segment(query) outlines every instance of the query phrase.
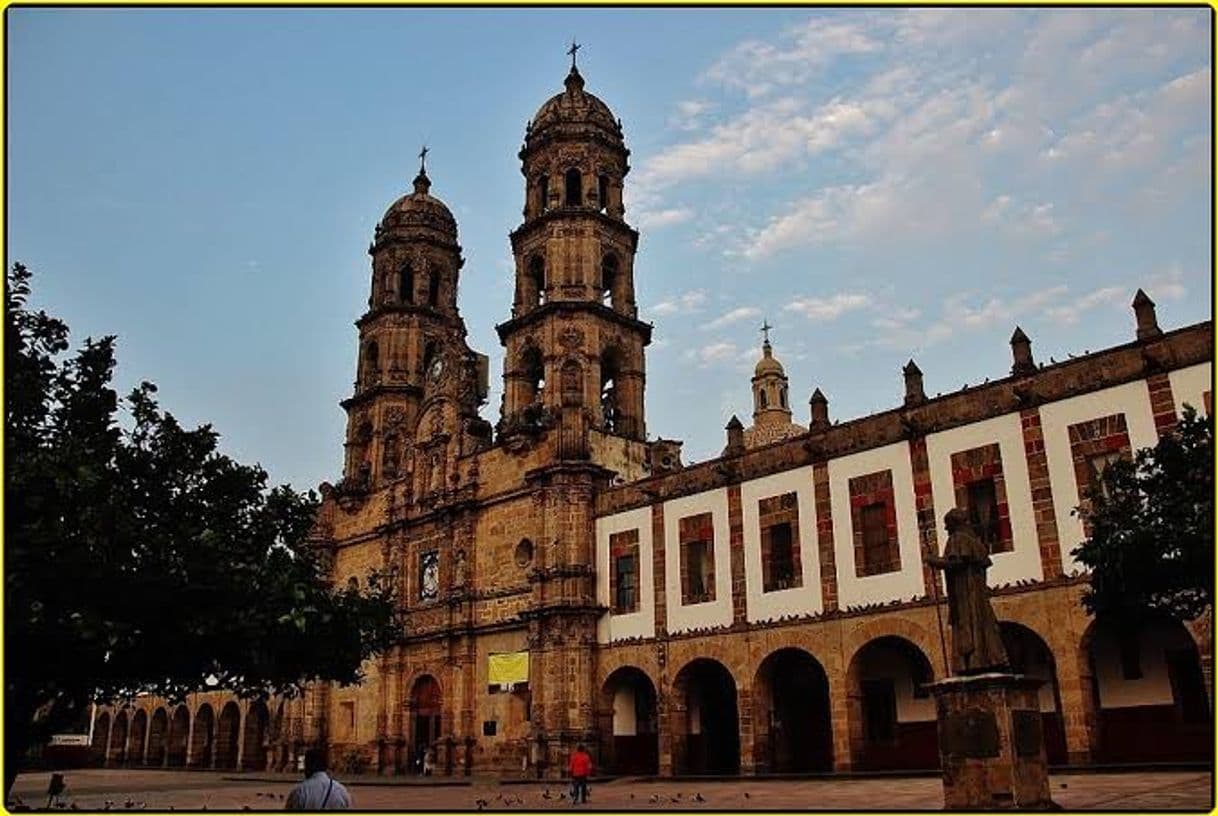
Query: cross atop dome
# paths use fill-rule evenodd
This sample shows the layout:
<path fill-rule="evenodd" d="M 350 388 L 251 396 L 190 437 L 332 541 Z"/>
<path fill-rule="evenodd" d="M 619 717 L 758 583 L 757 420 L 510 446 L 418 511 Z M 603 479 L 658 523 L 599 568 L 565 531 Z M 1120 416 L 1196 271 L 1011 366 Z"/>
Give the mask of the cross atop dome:
<path fill-rule="evenodd" d="M 429 148 L 425 145 L 423 145 L 418 155 L 420 159 L 420 166 L 419 171 L 413 182 L 414 190 L 415 194 L 428 194 L 430 189 L 431 183 L 429 178 L 426 173 L 425 164 L 426 155 L 430 152 Z"/>
<path fill-rule="evenodd" d="M 576 57 L 578 51 L 582 46 L 576 42 L 575 38 L 573 37 L 571 44 L 566 53 L 571 57 L 572 62 L 571 67 L 572 71 L 576 71 Z"/>
<path fill-rule="evenodd" d="M 768 320 L 763 320 L 763 323 L 759 330 L 763 333 L 764 345 L 769 345 L 770 341 L 768 332 L 774 327 L 770 324 L 768 324 Z"/>

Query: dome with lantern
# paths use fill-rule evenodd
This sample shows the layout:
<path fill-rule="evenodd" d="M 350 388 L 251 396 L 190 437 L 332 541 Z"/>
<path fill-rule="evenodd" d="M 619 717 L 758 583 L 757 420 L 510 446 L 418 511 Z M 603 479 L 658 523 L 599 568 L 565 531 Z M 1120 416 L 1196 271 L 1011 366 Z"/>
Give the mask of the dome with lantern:
<path fill-rule="evenodd" d="M 527 126 L 525 144 L 522 153 L 526 153 L 556 138 L 600 138 L 617 147 L 624 147 L 622 127 L 606 103 L 594 95 L 584 90 L 585 82 L 578 69 L 573 64 L 564 82 L 565 90 L 543 103 Z"/>
<path fill-rule="evenodd" d="M 455 242 L 457 234 L 457 222 L 446 204 L 438 198 L 430 194 L 431 182 L 422 166 L 413 183 L 413 191 L 399 198 L 390 205 L 377 227 L 376 233 L 378 238 L 384 233 L 415 228 L 422 228 L 436 231 L 451 242 Z"/>

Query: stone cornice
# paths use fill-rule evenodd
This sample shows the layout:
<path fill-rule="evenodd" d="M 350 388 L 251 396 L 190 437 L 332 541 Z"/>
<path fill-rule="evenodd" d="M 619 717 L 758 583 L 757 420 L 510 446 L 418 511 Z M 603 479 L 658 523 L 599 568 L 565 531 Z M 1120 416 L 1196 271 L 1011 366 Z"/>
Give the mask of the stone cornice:
<path fill-rule="evenodd" d="M 521 241 L 553 222 L 559 222 L 592 220 L 615 231 L 626 233 L 630 240 L 631 251 L 637 251 L 640 233 L 624 221 L 610 216 L 600 211 L 581 206 L 560 206 L 548 210 L 527 220 L 508 235 L 514 252 L 519 251 Z"/>
<path fill-rule="evenodd" d="M 572 312 L 579 314 L 589 314 L 606 319 L 632 331 L 636 331 L 642 334 L 644 347 L 651 342 L 652 324 L 629 317 L 599 303 L 576 300 L 556 300 L 545 303 L 518 317 L 511 319 L 495 326 L 502 345 L 506 345 L 507 337 L 514 333 L 543 321 L 549 316 Z"/>

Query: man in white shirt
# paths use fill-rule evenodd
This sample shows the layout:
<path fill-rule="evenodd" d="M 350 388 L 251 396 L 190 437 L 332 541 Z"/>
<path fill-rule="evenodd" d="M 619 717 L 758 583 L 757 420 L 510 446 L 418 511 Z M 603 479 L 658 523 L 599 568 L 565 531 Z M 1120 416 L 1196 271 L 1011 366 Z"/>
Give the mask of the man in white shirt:
<path fill-rule="evenodd" d="M 304 768 L 305 780 L 293 788 L 286 801 L 285 809 L 297 811 L 341 809 L 351 809 L 351 798 L 346 788 L 327 774 L 325 750 L 318 748 L 306 749 L 304 760 Z"/>

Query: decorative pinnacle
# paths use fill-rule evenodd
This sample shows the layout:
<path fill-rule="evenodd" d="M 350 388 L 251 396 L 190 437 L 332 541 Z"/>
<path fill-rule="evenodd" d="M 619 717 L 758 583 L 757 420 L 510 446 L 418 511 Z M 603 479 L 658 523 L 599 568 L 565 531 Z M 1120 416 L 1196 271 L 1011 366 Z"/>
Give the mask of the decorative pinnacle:
<path fill-rule="evenodd" d="M 1010 341 L 1011 344 L 1021 343 L 1025 343 L 1029 342 L 1029 338 L 1027 336 L 1019 326 L 1016 327 Z"/>

